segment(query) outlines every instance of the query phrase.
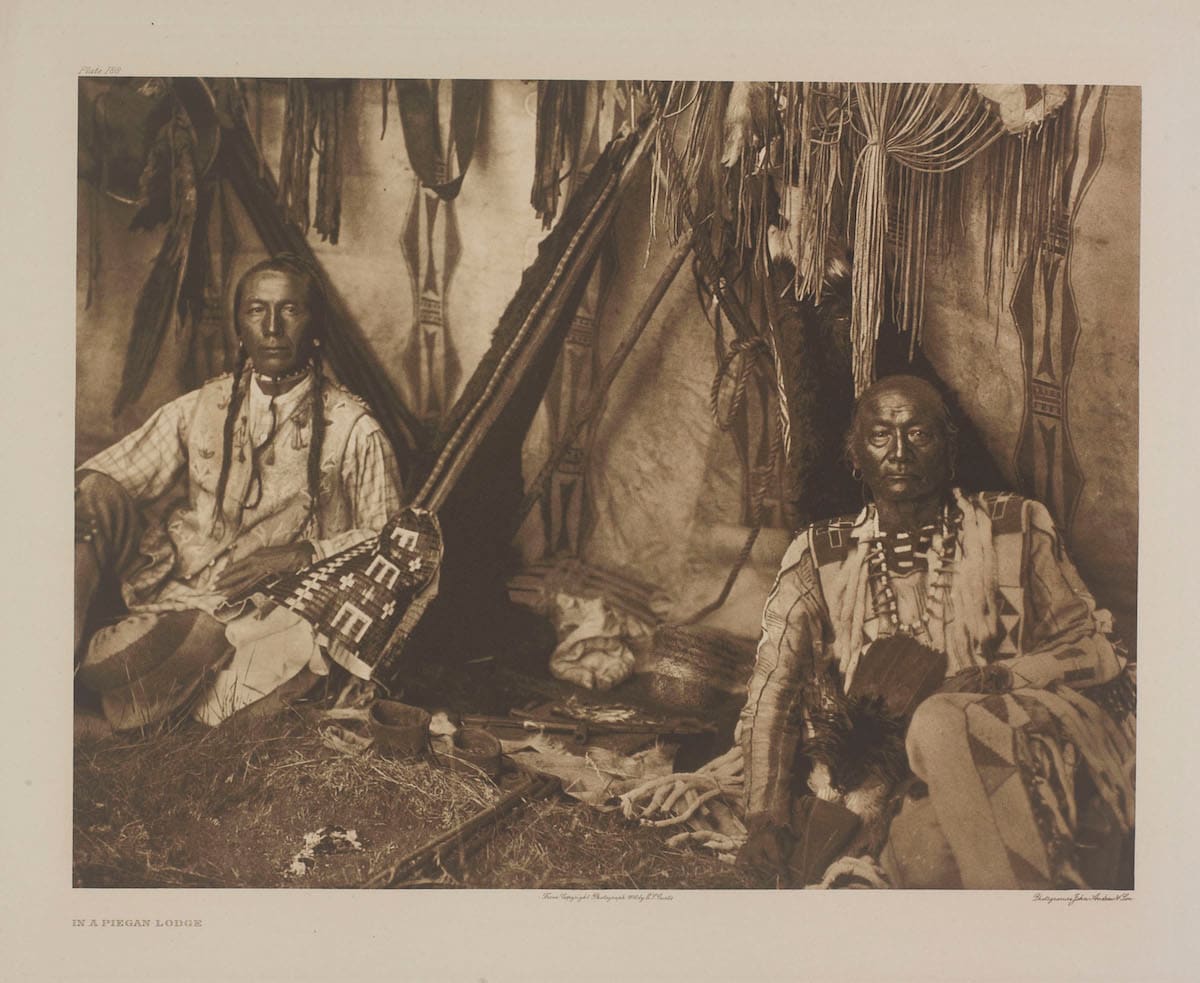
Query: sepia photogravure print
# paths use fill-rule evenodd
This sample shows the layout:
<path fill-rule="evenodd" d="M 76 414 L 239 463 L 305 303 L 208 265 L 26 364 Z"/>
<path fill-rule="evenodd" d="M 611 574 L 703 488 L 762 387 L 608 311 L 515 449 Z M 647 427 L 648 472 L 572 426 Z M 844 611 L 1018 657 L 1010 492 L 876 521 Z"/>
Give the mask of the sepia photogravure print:
<path fill-rule="evenodd" d="M 287 78 L 110 75 L 97 66 L 78 79 L 73 886 L 81 888 L 496 888 L 628 893 L 738 888 L 1102 892 L 1134 890 L 1137 627 L 1141 90 L 1128 84 Z"/>

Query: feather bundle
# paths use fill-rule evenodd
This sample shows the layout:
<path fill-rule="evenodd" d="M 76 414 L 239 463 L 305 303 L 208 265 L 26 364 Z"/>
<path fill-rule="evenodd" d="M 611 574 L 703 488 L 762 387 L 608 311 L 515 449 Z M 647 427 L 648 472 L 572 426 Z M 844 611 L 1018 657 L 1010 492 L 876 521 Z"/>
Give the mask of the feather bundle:
<path fill-rule="evenodd" d="M 194 134 L 186 112 L 177 105 L 170 118 L 157 135 L 141 181 L 142 204 L 133 219 L 132 228 L 148 228 L 165 220 L 169 222 L 166 236 L 136 303 L 121 383 L 114 405 L 113 416 L 117 416 L 143 393 L 171 323 L 177 319 L 182 323 L 181 289 L 186 274 L 196 221 L 198 200 Z"/>
<path fill-rule="evenodd" d="M 917 706 L 935 691 L 945 678 L 947 657 L 904 634 L 881 637 L 860 657 L 846 693 L 836 689 L 825 692 L 808 713 L 812 734 L 805 748 L 812 760 L 827 767 L 831 788 L 844 795 L 875 781 L 891 786 L 905 778 L 908 768 L 904 742 L 908 723 Z"/>

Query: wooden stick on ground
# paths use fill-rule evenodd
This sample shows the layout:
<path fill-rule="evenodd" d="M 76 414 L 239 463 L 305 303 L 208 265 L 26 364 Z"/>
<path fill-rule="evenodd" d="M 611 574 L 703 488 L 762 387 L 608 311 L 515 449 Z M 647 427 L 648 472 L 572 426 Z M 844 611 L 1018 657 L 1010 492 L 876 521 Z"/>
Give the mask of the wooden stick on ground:
<path fill-rule="evenodd" d="M 381 872 L 371 875 L 363 886 L 369 888 L 383 888 L 396 886 L 414 877 L 427 867 L 439 865 L 443 859 L 464 849 L 467 841 L 509 812 L 526 803 L 548 796 L 559 786 L 558 779 L 530 773 L 520 783 L 500 797 L 495 803 L 481 810 L 461 823 L 434 837 L 404 856 L 397 862 Z"/>

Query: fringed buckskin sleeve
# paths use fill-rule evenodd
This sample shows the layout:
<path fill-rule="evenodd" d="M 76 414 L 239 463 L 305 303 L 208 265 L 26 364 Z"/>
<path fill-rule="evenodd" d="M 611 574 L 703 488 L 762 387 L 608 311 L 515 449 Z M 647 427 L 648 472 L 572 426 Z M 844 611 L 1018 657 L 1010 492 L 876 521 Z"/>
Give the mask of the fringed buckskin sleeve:
<path fill-rule="evenodd" d="M 1046 509 L 1037 502 L 1027 500 L 1027 554 L 1024 573 L 1029 612 L 1022 654 L 1002 661 L 1012 672 L 1014 687 L 1045 687 L 1061 682 L 1077 690 L 1109 681 L 1120 673 L 1125 661 L 1114 649 L 1107 635 L 1111 630 L 1111 619 L 1106 611 L 1098 610 L 1094 599 L 1081 580 Z"/>
<path fill-rule="evenodd" d="M 791 774 L 803 728 L 802 702 L 805 687 L 811 682 L 824 628 L 828 621 L 806 531 L 794 542 L 784 558 L 780 573 L 764 609 L 761 638 L 741 720 L 741 739 L 744 755 L 747 827 L 753 829 L 765 824 L 786 825 L 791 815 Z"/>

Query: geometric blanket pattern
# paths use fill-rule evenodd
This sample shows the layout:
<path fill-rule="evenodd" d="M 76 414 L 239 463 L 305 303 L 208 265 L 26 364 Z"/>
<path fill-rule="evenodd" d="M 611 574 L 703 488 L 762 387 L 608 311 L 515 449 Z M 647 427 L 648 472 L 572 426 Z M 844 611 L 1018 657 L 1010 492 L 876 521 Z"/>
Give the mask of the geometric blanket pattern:
<path fill-rule="evenodd" d="M 337 661 L 364 679 L 384 668 L 376 664 L 380 652 L 399 627 L 406 635 L 416 623 L 433 594 L 442 557 L 441 529 L 433 512 L 406 507 L 391 518 L 378 537 L 331 556 L 299 572 L 274 581 L 262 592 L 300 615 L 317 629 L 318 641 L 329 648 Z"/>

